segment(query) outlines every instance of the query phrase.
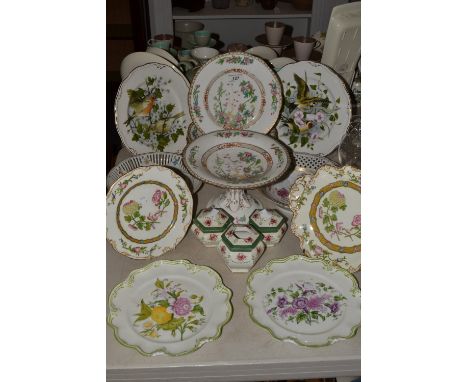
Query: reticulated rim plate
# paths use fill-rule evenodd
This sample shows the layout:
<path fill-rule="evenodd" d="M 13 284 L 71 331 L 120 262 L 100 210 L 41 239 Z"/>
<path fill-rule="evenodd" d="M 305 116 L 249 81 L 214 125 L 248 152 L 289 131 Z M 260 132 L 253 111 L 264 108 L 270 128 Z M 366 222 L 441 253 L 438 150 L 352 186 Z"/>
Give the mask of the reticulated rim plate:
<path fill-rule="evenodd" d="M 282 83 L 284 102 L 280 121 L 276 127 L 278 134 L 278 138 L 297 152 L 327 155 L 337 147 L 346 133 L 351 117 L 351 100 L 346 85 L 335 72 L 323 64 L 309 61 L 303 61 L 286 65 L 277 71 Z"/>
<path fill-rule="evenodd" d="M 360 325 L 360 290 L 357 281 L 352 274 L 341 268 L 332 266 L 318 259 L 314 259 L 299 255 L 294 255 L 286 258 L 270 261 L 265 267 L 251 273 L 247 281 L 247 292 L 243 301 L 248 305 L 250 317 L 255 323 L 269 331 L 272 336 L 278 339 L 310 347 L 327 346 L 339 340 L 354 337 Z"/>
<path fill-rule="evenodd" d="M 215 57 L 210 60 L 199 69 L 191 82 L 189 93 L 189 104 L 190 112 L 193 122 L 206 133 L 223 129 L 251 130 L 266 133 L 274 126 L 278 119 L 281 110 L 282 98 L 280 81 L 276 74 L 261 58 L 242 52 L 230 52 Z"/>
<path fill-rule="evenodd" d="M 231 299 L 232 293 L 223 283 L 219 274 L 209 267 L 195 265 L 185 260 L 170 261 L 162 260 L 153 262 L 142 268 L 131 272 L 127 279 L 115 287 L 109 296 L 109 313 L 107 322 L 112 327 L 117 341 L 123 345 L 135 349 L 143 355 L 152 355 L 165 354 L 174 356 L 186 354 L 195 351 L 207 342 L 215 340 L 221 335 L 222 327 L 231 319 L 232 313 Z"/>
<path fill-rule="evenodd" d="M 128 257 L 136 259 L 146 259 L 159 256 L 174 248 L 184 237 L 191 222 L 193 205 L 191 193 L 185 181 L 171 169 L 159 166 L 148 166 L 135 169 L 118 179 L 110 189 L 107 195 L 106 219 L 107 223 L 107 238 L 116 251 Z"/>
<path fill-rule="evenodd" d="M 332 161 L 326 157 L 303 153 L 298 153 L 294 152 L 293 155 L 295 167 L 288 177 L 277 183 L 271 184 L 262 188 L 262 190 L 266 197 L 281 207 L 289 209 L 289 194 L 291 186 L 292 186 L 297 178 L 303 175 L 308 174 L 313 175 L 321 167 L 325 165 L 337 165 Z"/>
<path fill-rule="evenodd" d="M 278 179 L 286 172 L 290 164 L 290 158 L 287 149 L 276 140 L 267 135 L 249 131 L 225 130 L 204 134 L 188 144 L 183 154 L 183 160 L 186 167 L 191 174 L 205 182 L 222 188 L 239 189 L 248 189 L 260 187 Z"/>
<path fill-rule="evenodd" d="M 361 174 L 360 170 L 350 166 L 346 166 L 341 168 L 325 165 L 318 170 L 315 175 L 306 175 L 297 179 L 290 191 L 289 202 L 290 208 L 293 212 L 291 228 L 294 234 L 299 238 L 302 248 L 306 254 L 328 260 L 334 265 L 342 267 L 352 272 L 360 271 L 361 257 L 361 207 L 360 203 L 361 179 Z"/>
<path fill-rule="evenodd" d="M 189 85 L 188 80 L 179 72 L 166 65 L 157 63 L 149 63 L 134 69 L 122 82 L 117 93 L 115 103 L 115 121 L 117 130 L 124 145 L 132 154 L 141 154 L 151 152 L 166 152 L 181 153 L 187 142 L 186 138 L 188 127 L 191 122 L 187 102 L 188 89 Z"/>
<path fill-rule="evenodd" d="M 183 164 L 182 157 L 180 154 L 168 153 L 149 153 L 134 156 L 123 160 L 114 167 L 112 168 L 107 177 L 107 187 L 110 188 L 120 177 L 137 168 L 140 167 L 155 165 L 168 167 L 174 170 L 184 177 L 191 189 L 192 193 L 196 193 L 203 183 L 198 179 L 192 176 L 187 170 Z"/>

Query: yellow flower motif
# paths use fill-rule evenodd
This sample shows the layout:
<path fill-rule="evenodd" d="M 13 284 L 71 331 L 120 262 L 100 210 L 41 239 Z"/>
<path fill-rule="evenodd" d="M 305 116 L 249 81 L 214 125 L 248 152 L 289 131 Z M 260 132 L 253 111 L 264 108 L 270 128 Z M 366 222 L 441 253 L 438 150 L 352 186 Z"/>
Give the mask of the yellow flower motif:
<path fill-rule="evenodd" d="M 168 312 L 166 308 L 161 306 L 158 306 L 153 308 L 151 315 L 151 317 L 156 323 L 160 324 L 164 324 L 168 322 L 172 319 L 172 314 Z"/>
<path fill-rule="evenodd" d="M 342 207 L 346 204 L 345 197 L 343 194 L 336 190 L 335 190 L 330 193 L 328 198 L 331 206 L 334 207 L 338 208 Z"/>
<path fill-rule="evenodd" d="M 158 333 L 154 330 L 149 334 L 151 336 L 149 337 L 156 338 L 154 337 L 159 337 Z"/>
<path fill-rule="evenodd" d="M 122 209 L 125 214 L 125 215 L 129 215 L 131 216 L 141 208 L 141 207 L 138 202 L 134 201 L 135 200 L 130 200 L 130 201 L 124 204 L 122 208 Z"/>
<path fill-rule="evenodd" d="M 150 328 L 154 325 L 151 321 L 147 321 L 142 325 L 146 328 Z"/>

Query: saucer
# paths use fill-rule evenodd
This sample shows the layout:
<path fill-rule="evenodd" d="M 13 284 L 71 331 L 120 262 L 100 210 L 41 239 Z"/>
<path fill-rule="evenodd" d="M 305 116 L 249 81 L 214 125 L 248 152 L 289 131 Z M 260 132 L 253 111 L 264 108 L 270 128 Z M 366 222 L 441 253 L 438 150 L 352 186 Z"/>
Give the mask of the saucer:
<path fill-rule="evenodd" d="M 291 37 L 283 34 L 282 38 L 279 44 L 275 45 L 269 44 L 265 33 L 256 37 L 255 40 L 261 44 L 267 46 L 275 48 L 285 48 L 293 43 L 293 41 Z"/>
<path fill-rule="evenodd" d="M 201 47 L 203 46 L 199 45 L 196 43 L 194 35 L 192 34 L 187 38 L 187 42 L 192 48 Z M 205 46 L 213 48 L 216 45 L 217 41 L 216 39 L 212 38 L 210 38 L 209 44 Z"/>

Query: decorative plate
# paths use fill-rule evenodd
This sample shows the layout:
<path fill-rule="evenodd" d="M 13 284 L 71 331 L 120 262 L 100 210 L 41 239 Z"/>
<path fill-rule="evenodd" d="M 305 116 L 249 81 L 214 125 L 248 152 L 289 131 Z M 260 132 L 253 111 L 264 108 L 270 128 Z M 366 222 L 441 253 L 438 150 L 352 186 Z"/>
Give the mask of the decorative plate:
<path fill-rule="evenodd" d="M 198 70 L 191 83 L 189 94 L 189 107 L 193 122 L 205 132 L 209 132 L 224 129 L 248 130 L 266 133 L 274 126 L 279 116 L 282 103 L 281 84 L 276 74 L 261 58 L 242 52 L 231 52 L 214 57 Z"/>
<path fill-rule="evenodd" d="M 179 63 L 176 57 L 174 57 L 178 55 L 176 50 L 171 48 L 169 52 L 163 49 L 156 47 L 147 47 L 146 51 L 155 55 L 157 55 L 163 58 L 172 63 L 172 64 L 177 66 Z"/>
<path fill-rule="evenodd" d="M 334 165 L 335 163 L 325 157 L 316 155 L 295 152 L 293 154 L 295 165 L 294 169 L 287 178 L 277 183 L 271 184 L 262 188 L 262 190 L 266 197 L 281 207 L 289 209 L 289 194 L 291 187 L 298 177 L 308 174 L 314 175 L 318 168 L 324 165 Z"/>
<path fill-rule="evenodd" d="M 117 180 L 110 189 L 107 195 L 107 238 L 116 251 L 128 257 L 136 259 L 146 259 L 159 256 L 172 249 L 182 240 L 191 222 L 193 205 L 191 193 L 185 181 L 171 170 L 160 166 L 151 166 L 147 167 L 140 167 L 131 171 Z"/>
<path fill-rule="evenodd" d="M 202 135 L 187 146 L 183 154 L 183 161 L 189 172 L 203 181 L 222 188 L 239 189 L 248 189 L 260 187 L 278 179 L 283 175 L 290 165 L 290 158 L 286 147 L 267 135 L 249 131 L 228 130 L 212 132 Z"/>
<path fill-rule="evenodd" d="M 149 63 L 133 70 L 127 78 L 122 81 L 117 94 L 115 104 L 115 121 L 118 132 L 124 145 L 134 154 L 140 154 L 159 151 L 181 153 L 186 144 L 186 137 L 188 126 L 191 122 L 187 105 L 188 81 L 181 73 L 166 65 L 155 63 Z"/>
<path fill-rule="evenodd" d="M 334 343 L 339 340 L 351 338 L 356 334 L 360 326 L 360 290 L 357 281 L 352 274 L 341 268 L 332 266 L 318 259 L 313 259 L 298 255 L 271 261 L 263 268 L 253 272 L 247 280 L 247 291 L 244 301 L 248 306 L 251 318 L 255 323 L 269 331 L 271 335 L 277 339 L 310 347 L 326 346 Z"/>
<path fill-rule="evenodd" d="M 223 283 L 219 274 L 209 267 L 196 265 L 184 260 L 172 261 L 158 260 L 130 273 L 126 280 L 115 287 L 109 297 L 109 313 L 107 322 L 113 328 L 115 337 L 122 345 L 135 349 L 143 355 L 152 355 L 165 354 L 174 356 L 186 354 L 195 351 L 207 342 L 215 340 L 221 335 L 222 328 L 232 317 L 232 307 L 230 301 L 232 293 Z"/>
<path fill-rule="evenodd" d="M 279 138 L 296 152 L 302 152 L 327 155 L 337 147 L 346 133 L 351 117 L 351 100 L 345 84 L 336 73 L 323 64 L 309 61 L 303 61 L 286 65 L 277 72 L 281 80 L 284 96 L 284 104 L 280 122 L 276 127 Z"/>
<path fill-rule="evenodd" d="M 140 66 L 150 63 L 158 63 L 170 66 L 177 72 L 180 72 L 176 65 L 158 55 L 147 52 L 133 52 L 126 56 L 122 61 L 120 67 L 120 72 L 122 80 L 126 78 L 130 73 L 131 71 Z"/>
<path fill-rule="evenodd" d="M 301 247 L 308 255 L 322 258 L 329 261 L 334 265 L 342 267 L 352 272 L 360 271 L 361 257 L 361 173 L 358 169 L 348 166 L 337 168 L 330 166 L 323 166 L 313 175 L 306 175 L 296 180 L 291 189 L 289 197 L 290 207 L 293 212 L 292 225 L 292 231 L 300 239 Z"/>
<path fill-rule="evenodd" d="M 178 175 L 182 175 L 189 186 L 192 193 L 196 193 L 203 183 L 198 179 L 192 176 L 187 170 L 183 164 L 182 157 L 180 154 L 168 153 L 149 153 L 147 154 L 143 154 L 130 157 L 122 161 L 113 168 L 112 168 L 107 177 L 107 187 L 110 188 L 120 177 L 137 168 L 140 167 L 156 165 L 161 166 L 168 167 L 174 170 Z"/>
<path fill-rule="evenodd" d="M 271 60 L 270 59 L 270 64 L 273 66 L 275 71 L 277 72 L 283 67 L 286 65 L 297 62 L 293 59 L 288 57 L 279 57 Z"/>
<path fill-rule="evenodd" d="M 273 49 L 267 46 L 256 46 L 247 50 L 246 53 L 259 57 L 267 61 L 278 57 L 278 53 Z"/>

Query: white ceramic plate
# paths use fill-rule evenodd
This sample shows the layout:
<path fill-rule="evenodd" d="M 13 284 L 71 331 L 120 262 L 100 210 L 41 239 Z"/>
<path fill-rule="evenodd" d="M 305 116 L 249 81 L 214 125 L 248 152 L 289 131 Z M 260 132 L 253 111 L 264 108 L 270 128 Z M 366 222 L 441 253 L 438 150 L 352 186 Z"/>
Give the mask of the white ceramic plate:
<path fill-rule="evenodd" d="M 187 142 L 186 138 L 188 127 L 191 122 L 187 102 L 188 89 L 189 85 L 188 80 L 179 72 L 166 65 L 155 63 L 149 63 L 133 70 L 128 77 L 123 80 L 117 93 L 115 104 L 115 119 L 117 130 L 124 144 L 132 154 L 142 154 L 150 152 L 166 152 L 181 153 Z"/>
<path fill-rule="evenodd" d="M 275 124 L 278 119 L 282 103 L 282 98 L 280 82 L 275 72 L 261 59 L 252 55 L 241 52 L 231 52 L 214 57 L 199 69 L 192 80 L 189 93 L 189 106 L 192 119 L 195 124 L 205 132 L 209 132 L 224 129 L 248 130 L 261 132 L 266 134 Z"/>
<path fill-rule="evenodd" d="M 248 189 L 260 187 L 278 179 L 286 172 L 290 163 L 290 159 L 287 149 L 281 144 L 270 136 L 249 131 L 228 130 L 212 132 L 201 136 L 189 144 L 184 151 L 183 156 L 184 163 L 190 173 L 205 182 L 220 187 L 234 189 Z"/>
<path fill-rule="evenodd" d="M 352 274 L 338 267 L 334 267 L 318 259 L 313 259 L 298 255 L 271 261 L 263 268 L 253 272 L 247 280 L 247 291 L 244 301 L 249 307 L 250 316 L 255 323 L 268 330 L 271 335 L 278 339 L 304 346 L 313 347 L 330 345 L 339 340 L 351 338 L 356 334 L 360 326 L 360 290 L 357 281 Z"/>
<path fill-rule="evenodd" d="M 280 122 L 276 127 L 279 139 L 297 152 L 326 155 L 332 152 L 339 144 L 346 133 L 351 117 L 351 100 L 345 84 L 336 73 L 323 64 L 309 61 L 303 61 L 286 65 L 277 72 L 281 80 L 284 98 L 284 103 Z"/>
<path fill-rule="evenodd" d="M 163 58 L 172 63 L 172 64 L 177 66 L 179 63 L 177 59 L 169 52 L 163 49 L 156 47 L 147 47 L 146 51 L 155 55 L 157 55 Z M 178 54 L 177 53 L 173 48 L 172 51 L 174 54 Z"/>
<path fill-rule="evenodd" d="M 291 229 L 300 240 L 301 247 L 308 255 L 322 258 L 337 266 L 343 267 L 351 272 L 356 272 L 360 270 L 361 258 L 361 171 L 350 166 L 339 168 L 331 166 L 323 166 L 313 175 L 306 175 L 297 179 L 291 189 L 289 197 L 290 208 L 293 212 Z"/>
<path fill-rule="evenodd" d="M 135 169 L 118 179 L 110 189 L 107 195 L 106 219 L 107 223 L 107 238 L 116 251 L 128 257 L 136 259 L 146 259 L 159 256 L 172 249 L 182 240 L 191 222 L 193 205 L 190 189 L 182 178 L 170 169 L 159 166 L 148 166 Z"/>
<path fill-rule="evenodd" d="M 295 167 L 288 177 L 277 183 L 271 184 L 261 189 L 265 195 L 265 196 L 281 207 L 289 209 L 289 194 L 291 187 L 298 177 L 308 174 L 312 175 L 315 174 L 318 169 L 324 165 L 335 165 L 332 161 L 322 156 L 302 153 L 293 153 Z"/>
<path fill-rule="evenodd" d="M 182 157 L 180 154 L 168 153 L 149 153 L 147 154 L 143 154 L 130 157 L 122 161 L 113 168 L 112 168 L 107 177 L 107 187 L 110 188 L 120 177 L 137 168 L 140 167 L 156 165 L 170 168 L 180 175 L 182 175 L 191 189 L 192 193 L 196 193 L 202 185 L 201 181 L 195 177 L 191 176 L 183 164 Z"/>
<path fill-rule="evenodd" d="M 247 50 L 246 53 L 248 53 L 261 58 L 265 60 L 270 60 L 275 58 L 279 56 L 278 55 L 272 48 L 265 46 L 257 46 Z"/>
<path fill-rule="evenodd" d="M 126 56 L 122 61 L 120 67 L 120 74 L 123 81 L 131 72 L 131 71 L 140 66 L 150 63 L 158 63 L 166 65 L 171 66 L 174 70 L 179 71 L 176 65 L 169 61 L 157 55 L 151 53 L 145 52 L 135 52 Z"/>
<path fill-rule="evenodd" d="M 232 293 L 223 283 L 219 274 L 209 267 L 195 265 L 185 260 L 171 261 L 160 260 L 151 263 L 145 267 L 131 272 L 125 281 L 117 285 L 110 294 L 108 324 L 113 328 L 115 337 L 122 345 L 135 349 L 144 355 L 183 355 L 199 349 L 202 345 L 219 337 L 223 326 L 229 321 L 232 315 L 232 307 L 230 301 Z"/>
<path fill-rule="evenodd" d="M 284 66 L 288 64 L 294 63 L 297 62 L 293 59 L 288 57 L 278 57 L 271 60 L 269 61 L 277 72 Z"/>

